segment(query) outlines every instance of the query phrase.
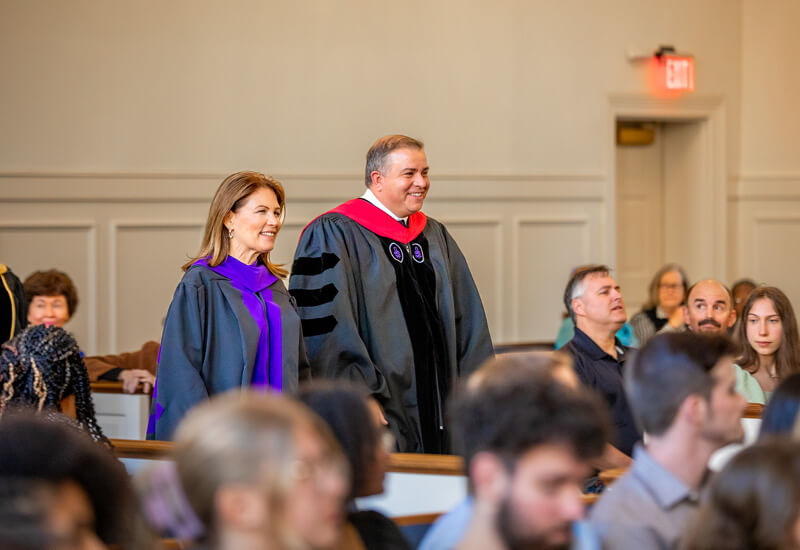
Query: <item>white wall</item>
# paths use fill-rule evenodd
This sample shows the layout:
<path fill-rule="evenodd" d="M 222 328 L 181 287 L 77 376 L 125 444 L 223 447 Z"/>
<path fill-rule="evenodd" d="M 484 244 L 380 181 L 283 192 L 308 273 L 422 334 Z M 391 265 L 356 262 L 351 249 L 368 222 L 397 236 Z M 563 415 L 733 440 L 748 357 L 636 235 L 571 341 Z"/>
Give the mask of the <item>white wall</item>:
<path fill-rule="evenodd" d="M 731 209 L 736 217 L 732 222 L 732 233 L 737 236 L 736 276 L 751 276 L 759 282 L 775 285 L 786 291 L 797 309 L 800 305 L 800 282 L 796 275 L 800 266 L 795 249 L 800 237 L 800 133 L 800 74 L 797 70 L 796 61 L 800 40 L 794 25 L 800 17 L 800 3 L 793 0 L 744 0 L 742 11 L 742 123 L 740 172 L 731 181 Z"/>
<path fill-rule="evenodd" d="M 760 3 L 719 0 L 658 2 L 637 0 L 496 1 L 456 0 L 394 2 L 363 0 L 283 2 L 261 0 L 207 1 L 0 0 L 0 259 L 24 275 L 34 269 L 58 265 L 76 276 L 83 303 L 72 326 L 87 352 L 135 348 L 143 339 L 156 337 L 184 256 L 194 251 L 211 194 L 224 175 L 240 169 L 257 169 L 277 176 L 287 184 L 290 221 L 278 243 L 278 254 L 288 261 L 300 227 L 327 207 L 361 192 L 364 153 L 377 136 L 400 131 L 425 139 L 434 186 L 424 209 L 450 225 L 474 268 L 496 341 L 553 339 L 560 319 L 560 293 L 571 266 L 591 261 L 614 262 L 613 126 L 608 119 L 611 94 L 650 95 L 643 66 L 626 60 L 628 48 L 651 51 L 665 42 L 697 57 L 697 96 L 721 98 L 725 113 L 725 162 L 730 174 L 738 172 L 740 142 L 752 158 L 762 158 L 740 135 L 741 94 L 746 90 L 751 104 L 779 93 L 779 81 L 771 81 L 760 95 L 743 87 L 743 69 L 750 72 L 746 45 L 771 27 L 745 21 Z M 748 110 L 747 129 L 762 118 Z M 789 64 L 791 50 L 775 50 Z M 763 166 L 786 168 L 766 157 Z"/>

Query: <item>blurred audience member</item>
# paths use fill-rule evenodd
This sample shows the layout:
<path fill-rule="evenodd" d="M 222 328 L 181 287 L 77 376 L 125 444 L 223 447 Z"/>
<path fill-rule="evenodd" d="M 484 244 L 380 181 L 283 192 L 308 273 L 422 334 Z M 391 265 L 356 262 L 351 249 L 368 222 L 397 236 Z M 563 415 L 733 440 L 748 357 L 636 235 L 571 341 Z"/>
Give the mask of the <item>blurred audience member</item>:
<path fill-rule="evenodd" d="M 17 276 L 5 265 L 0 263 L 0 344 L 11 339 L 24 327 L 25 323 L 23 320 L 27 311 L 27 307 L 24 290 L 22 284 Z"/>
<path fill-rule="evenodd" d="M 64 329 L 53 326 L 33 325 L 28 327 L 11 341 L 3 344 L 0 350 L 0 416 L 8 409 L 27 408 L 47 414 L 65 412 L 74 417 L 78 424 L 96 440 L 108 444 L 108 441 L 97 422 L 87 374 L 77 343 Z M 63 410 L 62 405 L 68 397 L 69 410 Z"/>
<path fill-rule="evenodd" d="M 147 539 L 142 528 L 129 478 L 123 466 L 103 447 L 95 444 L 82 432 L 64 424 L 48 422 L 38 416 L 4 415 L 0 426 L 0 548 L 19 550 L 95 550 L 112 545 L 131 550 L 147 547 Z"/>
<path fill-rule="evenodd" d="M 685 528 L 697 510 L 699 495 L 707 480 L 707 464 L 712 454 L 725 445 L 742 440 L 744 435 L 741 420 L 746 402 L 735 390 L 734 348 L 730 340 L 722 336 L 703 336 L 687 333 L 670 333 L 655 336 L 639 351 L 626 373 L 626 381 L 632 406 L 648 438 L 645 446 L 637 445 L 632 467 L 605 492 L 591 510 L 591 520 L 602 539 L 604 548 L 631 548 L 642 549 L 675 548 Z"/>
<path fill-rule="evenodd" d="M 390 455 L 395 446 L 394 438 L 382 419 L 378 405 L 366 392 L 340 381 L 319 381 L 301 387 L 297 398 L 327 423 L 348 459 L 352 476 L 349 496 L 350 506 L 354 508 L 354 499 L 382 493 L 384 478 L 389 465 Z M 375 511 L 358 511 L 354 509 L 347 517 L 348 521 L 355 529 L 365 548 L 371 550 L 410 549 L 409 545 L 397 526 L 390 519 Z"/>
<path fill-rule="evenodd" d="M 787 296 L 780 290 L 774 287 L 759 287 L 751 291 L 742 309 L 742 316 L 737 328 L 736 337 L 743 353 L 737 362 L 737 390 L 745 396 L 749 402 L 766 404 L 779 382 L 791 374 L 800 372 L 800 340 L 797 321 L 791 304 Z"/>
<path fill-rule="evenodd" d="M 468 524 L 456 548 L 486 550 L 528 548 L 569 548 L 574 523 L 583 517 L 584 509 L 581 494 L 582 482 L 590 472 L 589 461 L 602 454 L 608 435 L 608 415 L 602 402 L 594 393 L 569 387 L 554 378 L 552 371 L 558 368 L 559 358 L 545 356 L 528 366 L 515 365 L 505 357 L 498 357 L 481 380 L 459 387 L 451 401 L 451 417 L 456 447 L 462 452 L 472 495 L 466 515 Z M 452 547 L 442 541 L 437 548 Z"/>
<path fill-rule="evenodd" d="M 797 435 L 797 431 L 800 427 L 797 420 L 800 409 L 800 374 L 792 374 L 779 383 L 762 414 L 759 437 L 774 435 Z"/>
<path fill-rule="evenodd" d="M 73 317 L 78 304 L 78 296 L 76 288 L 68 275 L 55 269 L 34 272 L 24 282 L 25 293 L 29 304 L 27 318 L 29 324 L 62 327 Z M 86 358 L 86 364 L 91 381 L 101 379 L 122 381 L 124 390 L 129 393 L 134 393 L 141 382 L 147 391 L 155 382 L 155 366 L 150 365 L 153 349 L 149 342 L 141 351 L 142 355 L 133 357 L 111 356 Z M 157 360 L 158 348 L 156 343 L 155 354 Z"/>
<path fill-rule="evenodd" d="M 598 391 L 610 407 L 616 431 L 606 450 L 602 469 L 629 466 L 634 444 L 642 438 L 635 422 L 625 393 L 622 372 L 629 350 L 615 338 L 615 334 L 626 320 L 626 312 L 620 288 L 611 276 L 608 266 L 597 265 L 585 267 L 576 271 L 567 283 L 564 294 L 564 303 L 576 326 L 575 337 L 562 349 L 573 357 L 576 374 L 583 384 Z"/>
<path fill-rule="evenodd" d="M 781 550 L 800 548 L 800 454 L 800 443 L 776 438 L 759 442 L 743 450 L 733 457 L 711 483 L 709 498 L 705 500 L 685 538 L 683 549 L 688 550 Z"/>
<path fill-rule="evenodd" d="M 696 333 L 702 333 L 727 334 L 728 329 L 733 326 L 736 319 L 736 312 L 732 306 L 732 299 L 730 291 L 725 285 L 718 281 L 711 279 L 707 279 L 697 282 L 688 289 L 686 304 L 683 308 L 684 320 L 689 330 Z"/>
<path fill-rule="evenodd" d="M 682 307 L 688 293 L 688 280 L 684 271 L 681 267 L 675 264 L 668 264 L 660 269 L 653 278 L 649 287 L 648 300 L 641 311 L 632 317 L 630 321 L 640 346 L 644 345 L 652 336 L 662 331 L 675 330 L 681 328 L 684 323 Z"/>
<path fill-rule="evenodd" d="M 162 462 L 143 472 L 138 480 L 147 517 L 165 535 L 201 542 L 200 547 L 208 550 L 329 549 L 339 544 L 344 523 L 344 505 L 349 483 L 347 462 L 326 425 L 305 407 L 285 397 L 245 390 L 211 398 L 192 409 L 178 427 L 175 437 L 174 462 Z"/>
<path fill-rule="evenodd" d="M 556 352 L 524 352 L 498 355 L 484 363 L 481 368 L 472 374 L 465 383 L 465 392 L 473 392 L 478 396 L 484 387 L 491 387 L 508 383 L 509 379 L 520 380 L 522 384 L 530 384 L 532 380 L 537 381 L 540 376 L 549 377 L 561 383 L 567 388 L 578 389 L 580 383 L 573 369 L 571 360 L 568 355 Z M 437 519 L 427 532 L 420 545 L 418 550 L 437 550 L 445 548 L 453 548 L 462 537 L 472 516 L 473 504 L 472 496 L 468 496 L 464 501 Z M 462 453 L 464 446 L 466 442 L 462 442 Z"/>

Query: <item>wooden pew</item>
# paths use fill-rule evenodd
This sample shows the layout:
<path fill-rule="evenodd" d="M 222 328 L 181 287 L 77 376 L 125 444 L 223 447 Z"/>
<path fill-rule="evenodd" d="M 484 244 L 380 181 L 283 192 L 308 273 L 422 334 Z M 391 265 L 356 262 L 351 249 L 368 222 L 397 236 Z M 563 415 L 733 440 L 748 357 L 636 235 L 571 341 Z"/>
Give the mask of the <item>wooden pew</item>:
<path fill-rule="evenodd" d="M 528 342 L 517 342 L 497 344 L 494 345 L 495 354 L 514 353 L 532 351 L 555 351 L 555 341 L 530 341 Z"/>

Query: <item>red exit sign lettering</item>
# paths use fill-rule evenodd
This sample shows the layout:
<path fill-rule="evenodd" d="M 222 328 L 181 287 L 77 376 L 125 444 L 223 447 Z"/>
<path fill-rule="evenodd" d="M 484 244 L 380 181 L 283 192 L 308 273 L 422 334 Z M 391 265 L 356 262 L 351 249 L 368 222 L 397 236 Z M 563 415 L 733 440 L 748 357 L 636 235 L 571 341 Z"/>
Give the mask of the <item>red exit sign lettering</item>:
<path fill-rule="evenodd" d="M 656 87 L 664 91 L 685 91 L 692 92 L 695 88 L 695 76 L 694 57 L 680 56 L 664 55 L 657 59 Z"/>

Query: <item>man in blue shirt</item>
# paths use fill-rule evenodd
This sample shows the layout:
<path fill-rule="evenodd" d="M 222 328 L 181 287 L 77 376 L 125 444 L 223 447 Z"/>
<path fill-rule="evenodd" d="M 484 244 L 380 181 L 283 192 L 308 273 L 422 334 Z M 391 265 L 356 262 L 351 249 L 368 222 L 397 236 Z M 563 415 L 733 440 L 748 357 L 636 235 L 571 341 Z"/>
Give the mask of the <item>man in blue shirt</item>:
<path fill-rule="evenodd" d="M 571 276 L 564 293 L 564 303 L 576 326 L 574 338 L 562 349 L 573 357 L 576 373 L 583 384 L 598 391 L 609 405 L 616 431 L 606 448 L 603 458 L 594 465 L 599 469 L 626 467 L 630 464 L 634 444 L 642 438 L 637 427 L 625 393 L 623 378 L 623 367 L 628 351 L 614 336 L 627 319 L 625 307 L 619 286 L 610 275 L 610 269 L 602 264 L 582 267 Z"/>

